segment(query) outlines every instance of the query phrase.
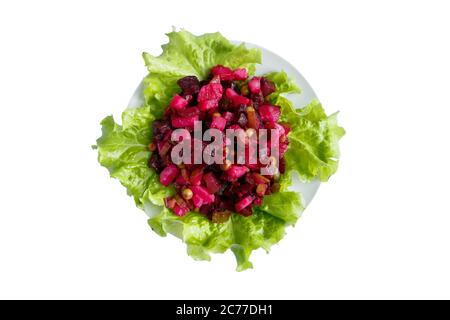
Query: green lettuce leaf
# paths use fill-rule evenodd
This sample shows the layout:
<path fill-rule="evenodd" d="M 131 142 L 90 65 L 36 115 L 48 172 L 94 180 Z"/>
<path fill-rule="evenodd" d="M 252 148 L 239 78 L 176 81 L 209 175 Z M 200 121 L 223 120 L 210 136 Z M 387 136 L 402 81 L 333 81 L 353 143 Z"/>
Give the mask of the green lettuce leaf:
<path fill-rule="evenodd" d="M 165 209 L 158 215 L 148 220 L 150 227 L 161 236 L 172 234 L 183 240 L 187 245 L 187 254 L 197 260 L 210 260 L 210 253 L 222 253 L 229 249 L 235 254 L 237 262 L 237 270 L 241 271 L 253 267 L 249 259 L 252 251 L 261 248 L 269 252 L 270 247 L 280 241 L 284 237 L 286 227 L 295 223 L 303 209 L 299 195 L 294 192 L 281 192 L 265 197 L 262 206 L 254 208 L 253 215 L 247 218 L 234 213 L 226 223 L 213 223 L 203 215 L 196 213 L 190 213 L 181 218 L 174 215 L 169 210 Z"/>
<path fill-rule="evenodd" d="M 161 116 L 174 93 L 178 92 L 177 80 L 185 76 L 193 75 L 202 80 L 207 78 L 212 67 L 218 64 L 224 65 L 234 69 L 239 68 L 246 68 L 250 74 L 254 73 L 256 63 L 261 63 L 261 52 L 257 49 L 248 49 L 244 44 L 238 45 L 234 45 L 219 33 L 212 33 L 196 36 L 184 30 L 177 32 L 172 32 L 167 35 L 170 42 L 162 46 L 163 52 L 160 56 L 156 57 L 148 53 L 143 52 L 143 58 L 150 74 L 144 80 L 145 86 L 144 95 L 146 103 L 151 107 L 152 111 L 157 117 Z"/>
<path fill-rule="evenodd" d="M 288 190 L 291 180 L 291 172 L 297 171 L 304 180 L 309 180 L 318 175 L 323 181 L 337 169 L 338 141 L 343 134 L 343 129 L 337 126 L 335 115 L 327 117 L 319 103 L 314 102 L 302 110 L 296 110 L 282 94 L 299 93 L 300 89 L 283 71 L 265 75 L 276 84 L 278 91 L 269 97 L 272 103 L 282 106 L 282 119 L 290 124 L 293 129 L 289 137 L 291 144 L 286 155 L 287 172 L 280 177 L 280 192 L 265 197 L 261 206 L 253 208 L 253 216 L 245 217 L 234 213 L 227 222 L 219 224 L 213 223 L 201 214 L 191 212 L 183 217 L 176 216 L 164 206 L 164 198 L 174 193 L 173 188 L 161 185 L 158 175 L 148 167 L 148 161 L 151 155 L 147 147 L 151 140 L 153 120 L 160 118 L 174 93 L 180 91 L 176 83 L 179 78 L 189 75 L 195 75 L 201 79 L 206 78 L 212 66 L 220 64 L 233 68 L 247 68 L 251 74 L 255 71 L 255 65 L 261 62 L 261 52 L 257 49 L 248 49 L 243 45 L 234 45 L 218 33 L 195 36 L 186 31 L 168 33 L 169 43 L 163 46 L 163 52 L 158 58 L 144 52 L 144 58 L 149 74 L 144 80 L 144 92 L 145 102 L 142 107 L 125 111 L 122 115 L 122 125 L 116 123 L 111 115 L 102 121 L 102 136 L 97 140 L 98 158 L 100 164 L 108 169 L 112 177 L 117 179 L 127 188 L 128 194 L 133 197 L 138 207 L 153 213 L 147 224 L 160 236 L 171 234 L 183 240 L 187 245 L 187 253 L 196 260 L 210 260 L 210 253 L 222 253 L 230 249 L 236 257 L 238 272 L 253 267 L 249 259 L 252 251 L 261 248 L 267 251 L 284 237 L 286 226 L 294 225 L 303 210 L 302 198 L 299 194 Z M 295 163 L 294 159 L 303 159 Z"/>
<path fill-rule="evenodd" d="M 337 171 L 339 159 L 339 150 L 338 141 L 345 135 L 345 130 L 337 125 L 337 113 L 327 116 L 321 104 L 315 100 L 303 108 L 299 109 L 295 109 L 292 103 L 282 94 L 298 93 L 299 89 L 295 83 L 283 72 L 269 74 L 268 78 L 274 82 L 277 88 L 277 92 L 268 97 L 270 102 L 281 107 L 282 113 L 281 120 L 289 125 L 292 129 L 288 137 L 290 142 L 288 149 L 285 156 L 286 162 L 286 167 L 288 171 L 296 171 L 302 181 L 309 182 L 317 177 L 322 181 L 326 181 Z"/>
<path fill-rule="evenodd" d="M 144 195 L 155 204 L 163 205 L 162 199 L 172 193 L 172 188 L 166 188 L 159 183 L 159 178 L 156 172 L 150 170 L 147 164 L 150 157 L 150 152 L 147 147 L 151 140 L 151 124 L 155 118 L 151 113 L 149 106 L 135 109 L 129 109 L 122 113 L 122 125 L 116 124 L 112 116 L 107 117 L 101 122 L 102 128 L 102 136 L 97 140 L 98 158 L 99 163 L 109 170 L 111 177 L 118 179 L 127 189 L 129 195 L 133 196 L 137 206 L 142 208 L 144 203 Z"/>
<path fill-rule="evenodd" d="M 322 181 L 326 181 L 337 171 L 339 160 L 339 152 L 338 141 L 345 135 L 345 130 L 337 125 L 337 112 L 328 117 L 324 111 L 322 106 L 318 101 L 314 100 L 304 108 L 295 110 L 291 107 L 287 107 L 288 103 L 287 98 L 278 103 L 285 106 L 282 112 L 282 119 L 291 125 L 293 129 L 289 135 L 290 144 L 287 152 L 285 156 L 287 168 L 297 171 L 300 177 L 303 181 L 310 181 L 317 177 Z"/>
<path fill-rule="evenodd" d="M 273 82 L 276 86 L 276 92 L 275 92 L 269 96 L 269 100 L 273 100 L 277 98 L 280 94 L 300 94 L 301 90 L 296 83 L 294 79 L 289 78 L 286 72 L 283 71 L 279 72 L 272 72 L 264 76 Z"/>

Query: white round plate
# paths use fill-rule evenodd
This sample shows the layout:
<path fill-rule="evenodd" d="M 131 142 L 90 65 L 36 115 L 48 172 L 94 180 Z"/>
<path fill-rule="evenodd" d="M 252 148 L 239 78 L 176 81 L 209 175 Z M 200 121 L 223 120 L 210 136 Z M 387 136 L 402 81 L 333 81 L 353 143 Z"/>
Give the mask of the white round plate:
<path fill-rule="evenodd" d="M 262 53 L 262 65 L 257 65 L 256 74 L 261 75 L 275 71 L 285 71 L 290 78 L 294 79 L 302 91 L 301 94 L 291 94 L 287 96 L 293 103 L 296 108 L 301 108 L 305 106 L 317 97 L 310 85 L 297 69 L 284 59 L 271 51 L 257 45 L 249 43 L 245 43 L 247 47 L 260 49 Z M 305 209 L 309 203 L 310 203 L 317 191 L 320 185 L 320 180 L 315 180 L 308 183 L 301 182 L 295 173 L 293 176 L 293 184 L 289 188 L 289 190 L 299 192 L 302 196 Z M 141 82 L 135 91 L 129 102 L 128 108 L 136 108 L 142 106 L 144 101 L 143 92 L 143 82 Z M 145 210 L 148 216 L 152 216 L 160 212 L 154 206 L 146 206 Z M 233 41 L 233 43 L 239 44 L 241 42 Z"/>

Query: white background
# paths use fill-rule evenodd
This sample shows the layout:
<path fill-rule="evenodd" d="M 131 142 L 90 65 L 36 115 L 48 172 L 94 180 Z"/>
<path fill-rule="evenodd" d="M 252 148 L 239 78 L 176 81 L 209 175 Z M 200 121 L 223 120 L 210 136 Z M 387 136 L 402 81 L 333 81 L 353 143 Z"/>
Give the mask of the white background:
<path fill-rule="evenodd" d="M 447 1 L 173 1 L 1 1 L 0 9 L 0 298 L 173 298 L 188 299 L 225 298 L 450 298 L 449 116 L 450 112 L 450 8 Z M 341 144 L 342 157 L 339 172 L 323 185 L 297 225 L 268 255 L 259 251 L 253 255 L 254 270 L 236 273 L 233 254 L 215 255 L 211 263 L 194 261 L 185 254 L 185 246 L 175 238 L 160 238 L 147 227 L 145 215 L 138 210 L 118 182 L 109 178 L 107 171 L 96 163 L 96 153 L 89 148 L 100 134 L 99 120 L 110 113 L 118 116 L 146 71 L 141 58 L 142 50 L 158 54 L 172 25 L 185 28 L 197 34 L 220 31 L 227 37 L 256 43 L 276 52 L 297 67 L 314 88 L 328 112 L 341 111 L 340 122 L 348 131 Z"/>

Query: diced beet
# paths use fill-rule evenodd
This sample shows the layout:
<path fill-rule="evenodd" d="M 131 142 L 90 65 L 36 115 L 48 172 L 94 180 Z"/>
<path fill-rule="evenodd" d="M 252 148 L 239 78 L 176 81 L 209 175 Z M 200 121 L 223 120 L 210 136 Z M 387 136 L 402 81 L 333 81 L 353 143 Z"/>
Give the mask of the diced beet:
<path fill-rule="evenodd" d="M 215 100 L 217 101 L 221 99 L 223 93 L 223 89 L 220 83 L 211 83 L 207 85 L 206 85 L 201 88 L 197 99 L 199 102 L 207 100 Z"/>
<path fill-rule="evenodd" d="M 221 78 L 218 76 L 213 76 L 209 83 L 210 84 L 221 84 Z"/>
<path fill-rule="evenodd" d="M 212 120 L 212 122 L 210 128 L 214 128 L 220 130 L 222 132 L 224 131 L 226 124 L 226 120 L 222 117 L 214 117 Z"/>
<path fill-rule="evenodd" d="M 276 87 L 274 83 L 266 78 L 265 77 L 261 77 L 260 85 L 263 96 L 267 96 L 276 91 Z"/>
<path fill-rule="evenodd" d="M 239 68 L 234 71 L 234 80 L 242 81 L 247 79 L 248 77 L 248 73 L 246 69 L 244 68 Z"/>
<path fill-rule="evenodd" d="M 231 102 L 233 106 L 246 105 L 250 105 L 251 101 L 247 98 L 243 96 L 238 94 L 237 92 L 230 88 L 229 88 L 227 89 L 226 90 L 226 96 Z"/>
<path fill-rule="evenodd" d="M 209 193 L 207 189 L 202 186 L 191 186 L 191 189 L 194 194 L 193 200 L 195 196 L 201 197 L 200 198 L 203 202 L 203 204 L 209 204 L 214 202 L 215 198 L 214 194 Z"/>
<path fill-rule="evenodd" d="M 242 105 L 246 105 L 247 106 L 251 104 L 251 100 L 241 95 L 238 95 L 232 99 L 232 103 L 236 106 Z"/>
<path fill-rule="evenodd" d="M 251 173 L 247 173 L 245 177 L 245 181 L 249 184 L 253 185 L 257 185 L 256 184 L 254 180 L 253 174 Z"/>
<path fill-rule="evenodd" d="M 189 107 L 184 109 L 183 109 L 177 112 L 179 117 L 190 117 L 195 116 L 200 114 L 200 111 L 198 107 Z"/>
<path fill-rule="evenodd" d="M 193 170 L 190 176 L 190 181 L 191 185 L 195 186 L 199 186 L 201 183 L 202 178 L 203 174 L 203 168 L 196 168 L 198 169 Z"/>
<path fill-rule="evenodd" d="M 266 104 L 260 106 L 258 111 L 262 121 L 266 121 L 277 122 L 279 119 L 281 112 L 279 107 Z"/>
<path fill-rule="evenodd" d="M 189 102 L 179 95 L 177 93 L 172 99 L 169 105 L 171 108 L 178 111 L 184 109 L 189 103 Z"/>
<path fill-rule="evenodd" d="M 255 94 L 259 94 L 261 91 L 261 78 L 259 77 L 253 77 L 248 83 L 248 87 L 251 93 Z"/>
<path fill-rule="evenodd" d="M 195 151 L 202 153 L 208 143 L 202 141 L 196 144 L 192 136 L 192 130 L 196 121 L 202 121 L 208 126 L 224 132 L 227 128 L 234 131 L 252 128 L 256 130 L 265 128 L 277 130 L 277 139 L 270 133 L 267 138 L 269 145 L 265 147 L 279 146 L 280 154 L 279 169 L 282 174 L 285 169 L 285 161 L 283 157 L 288 148 L 289 143 L 288 134 L 291 128 L 279 122 L 281 109 L 266 102 L 265 97 L 276 91 L 276 85 L 265 77 L 248 78 L 247 69 L 233 70 L 220 64 L 212 68 L 210 76 L 206 80 L 200 81 L 193 75 L 177 80 L 182 92 L 173 96 L 168 108 L 164 111 L 163 119 L 153 121 L 153 140 L 150 144 L 151 156 L 148 165 L 160 174 L 160 182 L 167 187 L 173 182 L 176 194 L 165 199 L 165 206 L 173 211 L 175 215 L 182 216 L 195 209 L 217 223 L 223 221 L 221 214 L 236 210 L 241 216 L 251 216 L 253 206 L 261 206 L 264 196 L 277 191 L 272 176 L 264 177 L 259 172 L 262 165 L 258 160 L 256 164 L 250 164 L 250 148 L 248 144 L 248 135 L 239 134 L 246 144 L 244 159 L 233 159 L 245 161 L 244 165 L 229 165 L 225 166 L 211 165 L 212 166 L 185 163 L 179 168 L 172 163 L 170 152 L 172 147 L 171 136 L 174 128 L 188 129 L 179 141 L 189 138 L 195 150 L 191 155 L 192 161 Z M 224 135 L 225 148 L 230 148 L 231 140 Z M 188 195 L 182 193 L 188 189 L 193 192 Z M 236 82 L 249 80 L 247 84 Z M 203 174 L 204 169 L 208 170 Z"/>
<path fill-rule="evenodd" d="M 184 94 L 191 95 L 193 95 L 199 92 L 200 88 L 200 83 L 197 77 L 195 76 L 186 76 L 186 77 L 179 79 L 177 83 L 178 83 Z"/>
<path fill-rule="evenodd" d="M 173 209 L 174 213 L 178 216 L 184 216 L 188 211 L 189 213 L 189 208 L 185 207 L 182 207 L 177 204 L 176 203 Z"/>
<path fill-rule="evenodd" d="M 174 181 L 178 174 L 178 169 L 175 165 L 171 164 L 164 168 L 160 174 L 160 182 L 165 186 L 167 186 Z"/>
<path fill-rule="evenodd" d="M 265 128 L 269 129 L 273 129 L 277 130 L 280 137 L 285 136 L 286 134 L 285 128 L 281 125 L 276 122 L 272 122 L 270 121 L 265 124 Z"/>
<path fill-rule="evenodd" d="M 180 175 L 176 178 L 175 182 L 177 185 L 182 186 L 186 185 L 190 182 L 182 175 Z"/>
<path fill-rule="evenodd" d="M 252 191 L 254 187 L 253 185 L 249 184 L 243 184 L 245 185 L 241 185 L 236 191 L 236 196 L 237 194 L 238 198 L 242 198 L 250 194 Z"/>
<path fill-rule="evenodd" d="M 203 179 L 208 190 L 211 194 L 214 194 L 220 190 L 221 186 L 219 182 L 215 176 L 211 171 L 203 176 Z"/>
<path fill-rule="evenodd" d="M 199 101 L 198 106 L 198 108 L 202 111 L 206 111 L 211 110 L 217 108 L 218 108 L 219 102 L 216 100 L 202 100 L 204 101 Z"/>
<path fill-rule="evenodd" d="M 203 204 L 203 200 L 202 199 L 198 194 L 194 194 L 192 200 L 193 203 L 196 208 L 200 208 Z"/>
<path fill-rule="evenodd" d="M 224 112 L 222 116 L 224 117 L 228 125 L 233 119 L 234 117 L 234 114 L 230 112 L 226 111 L 227 112 Z"/>
<path fill-rule="evenodd" d="M 234 90 L 230 88 L 229 88 L 227 89 L 226 90 L 226 97 L 230 99 L 235 97 L 238 96 L 238 93 Z"/>
<path fill-rule="evenodd" d="M 223 65 L 217 65 L 211 69 L 211 73 L 215 76 L 219 76 L 222 81 L 227 80 L 234 80 L 235 76 L 233 70 L 230 69 L 230 68 L 222 66 Z"/>
<path fill-rule="evenodd" d="M 237 203 L 236 202 L 235 208 L 237 212 L 241 212 L 242 210 L 248 206 L 253 202 L 254 198 L 253 196 L 248 196 L 244 198 Z"/>
<path fill-rule="evenodd" d="M 195 121 L 197 121 L 199 120 L 199 116 L 197 115 L 193 116 L 187 117 L 174 117 L 171 122 L 173 127 L 178 128 L 194 128 Z"/>
<path fill-rule="evenodd" d="M 247 173 L 249 170 L 246 166 L 232 165 L 226 172 L 226 173 L 230 180 L 228 181 L 235 181 Z"/>

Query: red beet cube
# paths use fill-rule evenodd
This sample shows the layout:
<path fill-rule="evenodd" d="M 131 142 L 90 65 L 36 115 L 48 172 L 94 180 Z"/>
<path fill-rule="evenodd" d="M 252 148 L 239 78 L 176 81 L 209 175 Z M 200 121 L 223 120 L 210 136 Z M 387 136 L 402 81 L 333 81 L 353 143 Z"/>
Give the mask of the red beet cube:
<path fill-rule="evenodd" d="M 194 195 L 193 200 L 195 196 L 199 197 L 202 200 L 203 204 L 209 204 L 214 202 L 215 198 L 214 194 L 209 193 L 207 189 L 202 186 L 191 186 L 191 189 Z"/>
<path fill-rule="evenodd" d="M 276 91 L 276 87 L 274 83 L 266 78 L 265 77 L 261 77 L 260 85 L 263 96 L 267 96 Z"/>
<path fill-rule="evenodd" d="M 226 111 L 227 112 L 224 112 L 222 116 L 223 116 L 223 119 L 224 117 L 228 125 L 233 119 L 234 118 L 234 114 L 230 112 Z"/>
<path fill-rule="evenodd" d="M 198 168 L 194 170 L 193 170 L 190 177 L 190 181 L 191 185 L 195 186 L 199 186 L 201 183 L 202 178 L 203 174 L 203 168 Z"/>
<path fill-rule="evenodd" d="M 228 176 L 230 181 L 235 181 L 247 173 L 249 170 L 246 166 L 232 165 L 226 172 L 227 176 Z"/>
<path fill-rule="evenodd" d="M 183 109 L 177 112 L 178 116 L 183 117 L 190 117 L 195 116 L 200 114 L 200 111 L 198 107 L 190 107 Z"/>
<path fill-rule="evenodd" d="M 178 216 L 184 216 L 189 210 L 189 208 L 180 206 L 177 204 L 175 204 L 173 209 L 174 213 Z"/>
<path fill-rule="evenodd" d="M 220 183 L 212 172 L 209 172 L 203 176 L 203 179 L 208 190 L 211 194 L 213 194 L 219 191 L 221 187 Z"/>
<path fill-rule="evenodd" d="M 260 106 L 258 111 L 261 119 L 263 121 L 277 122 L 279 119 L 281 112 L 279 107 L 266 104 Z"/>
<path fill-rule="evenodd" d="M 251 93 L 255 94 L 259 94 L 261 91 L 261 86 L 260 77 L 254 77 L 248 82 L 248 86 Z"/>
<path fill-rule="evenodd" d="M 249 105 L 251 104 L 251 100 L 241 95 L 240 95 L 232 89 L 231 88 L 227 88 L 229 89 L 226 89 L 226 97 L 231 101 L 232 105 L 236 107 L 242 105 Z"/>
<path fill-rule="evenodd" d="M 178 169 L 175 165 L 171 164 L 166 167 L 163 170 L 160 174 L 160 182 L 165 186 L 167 186 L 174 181 L 178 174 Z"/>
<path fill-rule="evenodd" d="M 236 202 L 235 208 L 238 213 L 248 206 L 253 202 L 254 198 L 253 196 L 248 196 L 244 198 L 237 203 Z"/>
<path fill-rule="evenodd" d="M 222 132 L 224 131 L 226 124 L 226 119 L 222 117 L 214 117 L 211 124 L 210 128 L 214 128 L 220 130 Z"/>
<path fill-rule="evenodd" d="M 242 81 L 247 79 L 248 78 L 248 74 L 246 69 L 242 68 L 241 68 L 234 70 L 234 80 Z"/>
<path fill-rule="evenodd" d="M 200 195 L 194 194 L 192 198 L 192 201 L 194 205 L 194 207 L 199 208 L 203 205 L 203 201 L 201 197 L 199 196 Z"/>
<path fill-rule="evenodd" d="M 200 101 L 211 100 L 217 100 L 217 101 L 221 99 L 223 92 L 223 88 L 221 84 L 219 83 L 211 83 L 207 85 L 206 85 L 201 88 L 197 98 L 200 103 Z"/>
<path fill-rule="evenodd" d="M 188 101 L 179 95 L 177 93 L 172 99 L 169 106 L 173 109 L 178 111 L 184 109 L 189 103 Z"/>
<path fill-rule="evenodd" d="M 213 67 L 211 71 L 211 73 L 215 76 L 219 76 L 221 81 L 234 80 L 235 76 L 233 70 L 230 69 L 230 68 L 222 66 L 223 65 L 218 65 L 214 67 Z"/>
<path fill-rule="evenodd" d="M 218 100 L 202 100 L 204 101 L 199 101 L 198 106 L 198 108 L 202 111 L 207 111 L 213 109 L 218 108 L 218 104 L 219 104 Z"/>
<path fill-rule="evenodd" d="M 256 184 L 266 184 L 270 182 L 270 180 L 269 179 L 265 177 L 260 174 L 256 173 L 253 173 L 252 176 L 253 176 L 253 180 L 254 180 Z"/>
<path fill-rule="evenodd" d="M 286 135 L 286 131 L 285 128 L 281 125 L 275 122 L 268 122 L 265 124 L 265 128 L 269 129 L 273 129 L 277 130 L 279 136 L 281 137 Z"/>
<path fill-rule="evenodd" d="M 183 78 L 182 78 L 177 82 L 184 94 L 188 95 L 192 95 L 198 93 L 200 89 L 200 83 L 197 77 L 195 76 L 187 76 Z"/>
<path fill-rule="evenodd" d="M 177 185 L 182 186 L 186 185 L 190 182 L 182 175 L 180 175 L 176 178 L 175 182 Z"/>
<path fill-rule="evenodd" d="M 197 115 L 193 116 L 187 117 L 176 117 L 172 118 L 171 123 L 173 127 L 178 128 L 194 128 L 195 121 L 197 121 L 199 120 L 199 116 Z"/>

